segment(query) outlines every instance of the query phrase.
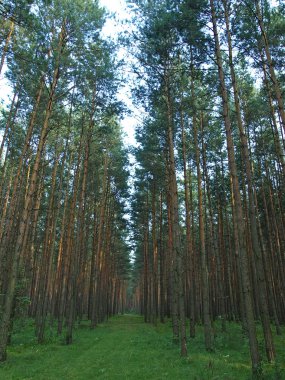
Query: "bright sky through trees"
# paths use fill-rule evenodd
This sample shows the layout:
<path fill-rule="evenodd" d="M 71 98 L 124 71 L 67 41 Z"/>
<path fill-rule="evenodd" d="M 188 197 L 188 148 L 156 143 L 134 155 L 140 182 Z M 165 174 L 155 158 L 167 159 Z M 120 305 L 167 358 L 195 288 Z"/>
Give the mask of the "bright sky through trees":
<path fill-rule="evenodd" d="M 113 39 L 117 38 L 120 31 L 122 31 L 128 27 L 123 25 L 123 22 L 129 19 L 130 15 L 127 10 L 126 4 L 124 0 L 100 0 L 100 4 L 110 12 L 114 14 L 114 17 L 108 19 L 103 29 L 103 34 Z M 124 75 L 125 85 L 120 89 L 119 97 L 126 105 L 133 115 L 126 115 L 122 121 L 123 129 L 126 135 L 124 139 L 126 144 L 135 145 L 136 143 L 134 135 L 135 129 L 137 122 L 136 118 L 142 113 L 134 107 L 131 98 L 130 88 L 128 88 L 128 73 L 127 69 Z M 11 93 L 7 80 L 5 78 L 3 73 L 0 78 L 0 99 L 6 101 L 7 96 Z M 119 50 L 119 57 L 128 61 L 128 54 L 122 46 Z M 276 6 L 277 4 L 276 0 L 271 0 L 271 5 Z"/>
<path fill-rule="evenodd" d="M 127 11 L 126 4 L 124 0 L 117 0 L 113 1 L 107 0 L 100 0 L 101 5 L 105 7 L 109 11 L 114 14 L 114 17 L 107 20 L 105 25 L 103 29 L 103 34 L 113 39 L 117 38 L 120 32 L 124 31 L 124 28 L 129 28 L 129 25 L 127 26 L 122 23 L 131 17 Z M 129 110 L 131 110 L 132 114 L 128 116 L 126 115 L 122 121 L 122 125 L 126 136 L 124 140 L 126 144 L 134 145 L 136 143 L 134 135 L 135 127 L 137 122 L 136 118 L 136 114 L 138 114 L 138 110 L 135 109 L 132 103 L 130 89 L 128 83 L 128 75 L 131 75 L 127 68 L 123 74 L 124 78 L 125 86 L 122 87 L 119 94 L 119 98 L 125 103 Z M 120 59 L 124 59 L 126 62 L 126 67 L 130 59 L 126 50 L 122 47 L 120 47 L 118 53 Z"/>
<path fill-rule="evenodd" d="M 119 32 L 124 30 L 123 22 L 129 18 L 129 14 L 126 8 L 126 4 L 124 0 L 117 0 L 113 1 L 107 0 L 100 0 L 101 5 L 114 15 L 114 17 L 109 17 L 103 29 L 103 34 L 113 39 L 117 39 Z M 132 145 L 136 144 L 134 134 L 135 126 L 137 122 L 136 117 L 139 113 L 134 107 L 132 103 L 130 90 L 128 84 L 128 80 L 127 75 L 129 74 L 127 70 L 123 73 L 124 77 L 125 86 L 122 87 L 119 94 L 119 99 L 123 101 L 132 113 L 132 115 L 126 115 L 122 121 L 122 126 L 125 133 L 126 134 L 124 140 L 126 144 Z M 12 94 L 8 82 L 5 78 L 5 69 L 0 78 L 0 99 L 6 101 L 7 97 Z M 128 54 L 122 46 L 118 52 L 119 59 L 129 60 Z"/>
<path fill-rule="evenodd" d="M 127 10 L 126 4 L 124 0 L 100 0 L 101 5 L 109 11 L 114 14 L 114 17 L 107 20 L 104 28 L 103 29 L 103 34 L 113 39 L 117 38 L 120 32 L 124 31 L 124 28 L 130 28 L 130 25 L 123 25 L 124 21 L 130 19 L 130 14 Z M 131 145 L 136 145 L 136 141 L 134 136 L 135 132 L 135 127 L 138 121 L 137 119 L 141 114 L 142 110 L 139 110 L 134 107 L 131 97 L 131 93 L 128 82 L 128 77 L 129 73 L 127 68 L 124 74 L 125 86 L 120 89 L 119 97 L 126 105 L 131 112 L 131 115 L 125 116 L 122 122 L 123 129 L 126 135 L 124 139 L 125 143 Z M 130 59 L 126 50 L 122 46 L 119 49 L 119 58 L 125 59 L 127 64 Z M 272 6 L 277 6 L 277 0 L 271 0 Z"/>

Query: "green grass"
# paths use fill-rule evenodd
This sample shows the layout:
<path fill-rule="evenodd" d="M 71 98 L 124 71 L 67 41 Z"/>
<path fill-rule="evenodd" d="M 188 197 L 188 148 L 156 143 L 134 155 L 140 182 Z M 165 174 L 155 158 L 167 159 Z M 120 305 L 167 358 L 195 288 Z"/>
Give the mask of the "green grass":
<path fill-rule="evenodd" d="M 250 379 L 251 369 L 247 341 L 242 335 L 240 326 L 233 323 L 228 325 L 228 333 L 219 333 L 215 341 L 215 349 L 213 353 L 205 353 L 203 339 L 203 327 L 197 327 L 197 338 L 188 342 L 188 358 L 179 357 L 179 348 L 172 343 L 170 323 L 160 324 L 156 327 L 143 323 L 143 319 L 139 316 L 133 315 L 116 316 L 93 330 L 89 329 L 88 321 L 83 323 L 74 331 L 74 343 L 69 346 L 65 346 L 60 338 L 54 336 L 52 331 L 48 332 L 47 344 L 38 345 L 33 337 L 33 327 L 31 323 L 21 327 L 16 325 L 11 346 L 9 348 L 7 362 L 0 365 L 0 380 L 30 379 L 41 380 L 103 379 L 134 380 L 144 379 L 151 380 L 221 380 Z M 280 380 L 285 379 L 285 330 L 282 337 L 275 337 L 278 355 L 278 363 L 272 364 L 263 363 L 264 380 Z"/>

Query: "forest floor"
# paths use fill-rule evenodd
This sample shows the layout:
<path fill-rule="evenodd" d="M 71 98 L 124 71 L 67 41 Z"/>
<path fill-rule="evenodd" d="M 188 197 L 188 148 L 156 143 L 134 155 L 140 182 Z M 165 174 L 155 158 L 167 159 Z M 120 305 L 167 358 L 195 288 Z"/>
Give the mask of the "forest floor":
<path fill-rule="evenodd" d="M 95 330 L 90 330 L 88 322 L 83 322 L 74 330 L 74 343 L 68 346 L 64 345 L 61 338 L 55 336 L 52 330 L 48 331 L 46 343 L 39 345 L 33 337 L 33 327 L 31 322 L 22 324 L 17 322 L 8 353 L 8 359 L 6 363 L 0 365 L 0 380 L 27 380 L 31 379 L 40 380 L 88 380 L 92 379 L 125 380 L 187 380 L 221 380 L 250 379 L 251 372 L 247 340 L 242 335 L 240 326 L 234 323 L 228 324 L 228 332 L 220 334 L 218 325 L 214 352 L 208 353 L 204 350 L 203 335 L 203 330 L 202 326 L 197 326 L 197 337 L 188 342 L 188 358 L 179 357 L 179 348 L 172 343 L 171 327 L 169 322 L 155 326 L 144 323 L 142 317 L 134 315 L 123 315 L 114 317 L 99 326 Z M 274 364 L 263 363 L 264 379 L 280 380 L 285 379 L 285 332 L 283 328 L 283 335 L 275 338 L 279 360 Z"/>

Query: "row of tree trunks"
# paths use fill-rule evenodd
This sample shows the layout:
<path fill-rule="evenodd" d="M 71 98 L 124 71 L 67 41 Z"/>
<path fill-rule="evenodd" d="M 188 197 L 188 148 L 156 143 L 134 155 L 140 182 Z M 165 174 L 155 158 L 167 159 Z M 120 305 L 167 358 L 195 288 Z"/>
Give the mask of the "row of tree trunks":
<path fill-rule="evenodd" d="M 49 125 L 49 120 L 51 115 L 55 92 L 59 76 L 59 67 L 61 54 L 64 46 L 65 38 L 65 21 L 64 21 L 60 32 L 57 50 L 57 61 L 53 75 L 53 79 L 50 91 L 49 100 L 45 112 L 45 116 L 38 144 L 36 156 L 34 162 L 30 181 L 26 197 L 24 203 L 19 229 L 19 233 L 15 245 L 11 266 L 9 273 L 5 302 L 3 309 L 0 328 L 0 361 L 4 361 L 6 358 L 6 349 L 7 347 L 9 326 L 12 313 L 14 296 L 16 287 L 19 262 L 24 244 L 25 235 L 29 221 L 30 213 L 29 215 L 30 209 L 36 188 L 37 179 L 39 176 L 39 170 L 41 159 L 43 152 Z"/>
<path fill-rule="evenodd" d="M 72 342 L 73 327 L 77 322 L 90 317 L 92 327 L 112 314 L 125 311 L 127 303 L 129 260 L 129 243 L 126 238 L 128 227 L 124 218 L 127 196 L 128 161 L 127 152 L 123 149 L 122 133 L 119 121 L 120 108 L 115 95 L 117 88 L 112 48 L 103 41 L 99 32 L 104 23 L 104 11 L 98 4 L 87 0 L 88 12 L 81 12 L 81 2 L 63 4 L 58 1 L 48 4 L 37 13 L 37 3 L 31 2 L 1 4 L 1 12 L 0 72 L 5 73 L 13 90 L 9 108 L 1 104 L 0 152 L 0 362 L 6 359 L 7 346 L 12 335 L 13 318 L 32 317 L 35 323 L 35 333 L 39 343 L 44 342 L 47 326 L 65 334 L 66 345 Z M 86 38 L 86 29 L 92 38 Z"/>

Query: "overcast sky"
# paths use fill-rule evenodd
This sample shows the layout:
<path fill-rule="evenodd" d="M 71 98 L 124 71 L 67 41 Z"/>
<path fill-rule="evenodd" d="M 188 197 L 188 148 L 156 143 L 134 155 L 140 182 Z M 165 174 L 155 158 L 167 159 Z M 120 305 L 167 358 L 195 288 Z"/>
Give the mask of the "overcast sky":
<path fill-rule="evenodd" d="M 119 32 L 123 30 L 127 26 L 122 26 L 122 22 L 127 19 L 128 19 L 129 15 L 126 9 L 126 5 L 124 0 L 100 0 L 100 4 L 115 15 L 115 19 L 113 18 L 108 19 L 104 27 L 103 32 L 104 36 L 109 38 L 116 39 Z M 137 122 L 135 118 L 135 114 L 137 111 L 133 109 L 130 92 L 129 86 L 126 78 L 125 82 L 125 86 L 121 89 L 118 97 L 126 104 L 129 109 L 133 111 L 134 116 L 126 116 L 122 121 L 123 129 L 126 135 L 124 139 L 126 144 L 135 145 L 134 133 L 134 129 Z M 8 96 L 11 96 L 11 90 L 6 79 L 4 78 L 3 71 L 2 73 L 0 79 L 0 102 L 2 98 L 6 103 Z M 127 52 L 121 47 L 118 52 L 120 58 L 124 58 L 128 60 Z M 5 73 L 5 69 L 3 70 Z"/>
<path fill-rule="evenodd" d="M 124 0 L 100 0 L 100 4 L 115 15 L 115 19 L 113 18 L 108 19 L 104 27 L 103 32 L 105 36 L 110 38 L 115 39 L 119 32 L 126 28 L 130 26 L 122 25 L 123 21 L 128 19 L 130 15 L 126 8 L 126 4 Z M 123 129 L 126 135 L 124 140 L 126 144 L 135 145 L 134 132 L 135 127 L 141 114 L 141 111 L 136 109 L 135 108 L 132 103 L 129 85 L 126 77 L 125 81 L 125 85 L 120 91 L 119 95 L 119 99 L 123 100 L 126 105 L 132 112 L 132 116 L 126 116 L 122 121 Z M 11 92 L 3 75 L 1 75 L 0 82 L 0 100 L 7 97 Z M 120 48 L 118 52 L 120 59 L 124 57 L 127 62 L 130 58 L 126 50 Z M 277 5 L 277 0 L 271 0 L 272 5 Z"/>
<path fill-rule="evenodd" d="M 108 19 L 103 29 L 103 35 L 110 38 L 115 39 L 119 35 L 117 34 L 125 29 L 130 27 L 126 25 L 122 25 L 124 21 L 129 19 L 130 15 L 126 8 L 126 4 L 124 0 L 100 0 L 100 4 L 115 15 L 115 19 L 113 18 Z M 134 130 L 135 126 L 138 122 L 136 117 L 139 117 L 139 111 L 135 109 L 132 103 L 130 89 L 130 84 L 128 83 L 127 72 L 126 70 L 125 81 L 125 86 L 121 88 L 118 98 L 123 101 L 132 112 L 132 116 L 127 116 L 123 119 L 121 123 L 124 131 L 126 135 L 124 139 L 125 143 L 129 145 L 135 145 Z M 125 49 L 121 47 L 118 51 L 119 58 L 124 58 L 127 63 L 131 59 L 128 55 L 128 53 Z"/>

